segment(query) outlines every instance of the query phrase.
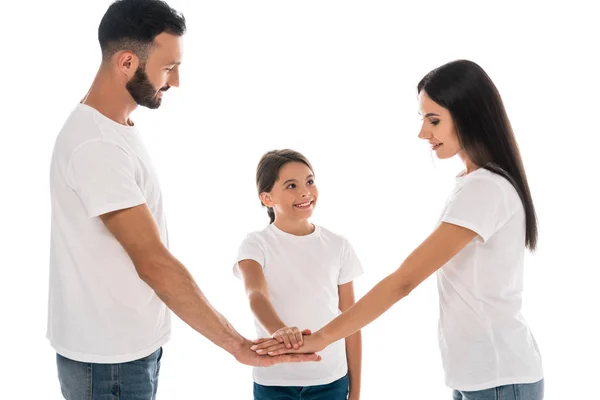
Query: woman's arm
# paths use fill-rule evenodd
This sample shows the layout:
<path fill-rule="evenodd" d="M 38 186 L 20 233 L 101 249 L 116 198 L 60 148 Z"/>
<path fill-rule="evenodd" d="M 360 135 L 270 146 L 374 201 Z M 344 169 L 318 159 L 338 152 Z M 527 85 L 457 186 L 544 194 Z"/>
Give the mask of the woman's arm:
<path fill-rule="evenodd" d="M 304 345 L 298 352 L 315 352 L 321 350 L 331 343 L 351 335 L 377 318 L 397 302 L 408 294 L 428 277 L 444 265 L 458 253 L 478 235 L 474 232 L 463 227 L 443 222 L 424 242 L 411 253 L 397 270 L 382 280 L 353 306 L 311 336 L 305 337 Z M 258 339 L 253 349 L 261 354 L 267 353 L 273 356 L 290 352 L 276 343 L 267 339 Z"/>

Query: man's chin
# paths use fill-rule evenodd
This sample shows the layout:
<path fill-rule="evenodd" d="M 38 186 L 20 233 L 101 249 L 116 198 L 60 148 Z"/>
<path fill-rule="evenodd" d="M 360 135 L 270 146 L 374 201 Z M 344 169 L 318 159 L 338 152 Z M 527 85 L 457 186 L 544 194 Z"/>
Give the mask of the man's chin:
<path fill-rule="evenodd" d="M 159 100 L 149 101 L 150 102 L 145 101 L 140 103 L 136 103 L 140 106 L 150 109 L 158 109 L 161 105 L 162 102 L 161 99 L 157 99 Z"/>

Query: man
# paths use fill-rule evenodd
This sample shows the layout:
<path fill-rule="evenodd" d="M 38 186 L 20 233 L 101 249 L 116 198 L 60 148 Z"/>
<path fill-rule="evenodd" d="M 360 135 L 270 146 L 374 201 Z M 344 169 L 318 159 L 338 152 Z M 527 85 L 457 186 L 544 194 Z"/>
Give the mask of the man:
<path fill-rule="evenodd" d="M 57 365 L 62 394 L 67 399 L 116 398 L 155 399 L 162 347 L 170 337 L 170 309 L 198 332 L 233 355 L 239 362 L 250 365 L 265 366 L 281 362 L 318 361 L 318 355 L 296 355 L 279 358 L 261 357 L 249 349 L 253 345 L 238 333 L 208 302 L 185 267 L 168 250 L 167 231 L 159 182 L 139 133 L 130 118 L 131 112 L 139 105 L 154 109 L 159 107 L 166 90 L 179 85 L 179 66 L 182 58 L 180 42 L 186 28 L 184 16 L 158 0 L 118 0 L 109 7 L 99 26 L 99 39 L 103 61 L 88 93 L 67 119 L 56 141 L 52 158 L 50 179 L 52 207 L 48 337 L 57 354 Z"/>

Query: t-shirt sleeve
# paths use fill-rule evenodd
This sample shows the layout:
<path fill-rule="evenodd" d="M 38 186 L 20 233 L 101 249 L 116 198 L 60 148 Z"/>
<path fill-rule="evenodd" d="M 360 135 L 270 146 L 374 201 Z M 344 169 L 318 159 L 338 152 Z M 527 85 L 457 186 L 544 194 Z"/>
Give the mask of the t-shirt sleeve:
<path fill-rule="evenodd" d="M 474 178 L 463 185 L 454 195 L 450 201 L 442 217 L 442 222 L 448 223 L 464 227 L 476 233 L 484 243 L 510 219 L 514 212 L 510 209 L 505 192 L 500 184 L 491 179 L 485 178 Z"/>
<path fill-rule="evenodd" d="M 338 280 L 338 285 L 340 285 L 351 282 L 358 277 L 363 274 L 363 270 L 362 265 L 359 259 L 356 254 L 354 249 L 348 241 L 344 239 L 341 257 L 341 265 L 340 272 Z"/>
<path fill-rule="evenodd" d="M 94 140 L 84 144 L 74 151 L 70 159 L 67 169 L 67 181 L 80 199 L 89 217 L 95 217 L 109 212 L 144 204 L 146 200 L 136 181 L 133 161 L 129 155 L 117 145 L 100 140 Z"/>
<path fill-rule="evenodd" d="M 236 259 L 233 268 L 233 272 L 236 277 L 242 279 L 241 273 L 239 269 L 239 262 L 246 259 L 253 260 L 260 264 L 262 268 L 264 268 L 266 259 L 264 251 L 255 235 L 250 234 L 243 240 L 239 247 Z"/>

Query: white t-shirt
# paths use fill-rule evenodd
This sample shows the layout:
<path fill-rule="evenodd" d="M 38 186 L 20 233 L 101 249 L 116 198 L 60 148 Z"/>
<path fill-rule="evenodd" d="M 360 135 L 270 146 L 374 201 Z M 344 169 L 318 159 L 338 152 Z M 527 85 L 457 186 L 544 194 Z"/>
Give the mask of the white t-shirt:
<path fill-rule="evenodd" d="M 511 183 L 501 176 L 481 168 L 469 174 L 457 178 L 456 186 L 446 205 L 441 221 L 465 227 L 479 234 L 474 240 L 437 272 L 437 277 L 440 300 L 439 340 L 445 373 L 446 384 L 455 390 L 475 391 L 508 384 L 533 383 L 543 378 L 541 356 L 536 342 L 521 313 L 525 243 L 525 215 L 521 200 Z"/>
<path fill-rule="evenodd" d="M 314 333 L 340 314 L 339 305 L 338 286 L 352 281 L 363 273 L 362 267 L 351 245 L 345 238 L 319 226 L 315 226 L 314 232 L 305 236 L 296 236 L 283 231 L 272 224 L 263 230 L 249 234 L 241 244 L 234 267 L 234 274 L 241 279 L 238 262 L 247 259 L 257 261 L 263 268 L 272 304 L 281 320 L 288 326 L 297 326 L 300 330 L 311 329 Z M 348 372 L 344 339 L 330 345 L 320 353 L 322 361 L 315 363 L 287 363 L 253 369 L 253 378 L 256 383 L 266 386 L 309 386 L 327 384 L 343 377 Z M 257 337 L 270 337 L 267 331 L 255 320 Z"/>
<path fill-rule="evenodd" d="M 83 362 L 106 363 L 120 363 L 142 358 L 155 351 L 168 341 L 170 334 L 170 311 L 147 284 L 140 279 L 131 260 L 123 248 L 98 217 L 105 213 L 146 203 L 155 219 L 163 242 L 168 244 L 166 223 L 160 186 L 150 159 L 136 128 L 118 124 L 87 105 L 78 104 L 65 123 L 57 138 L 51 162 L 50 181 L 52 212 L 48 323 L 47 336 L 56 351 L 67 358 Z"/>

